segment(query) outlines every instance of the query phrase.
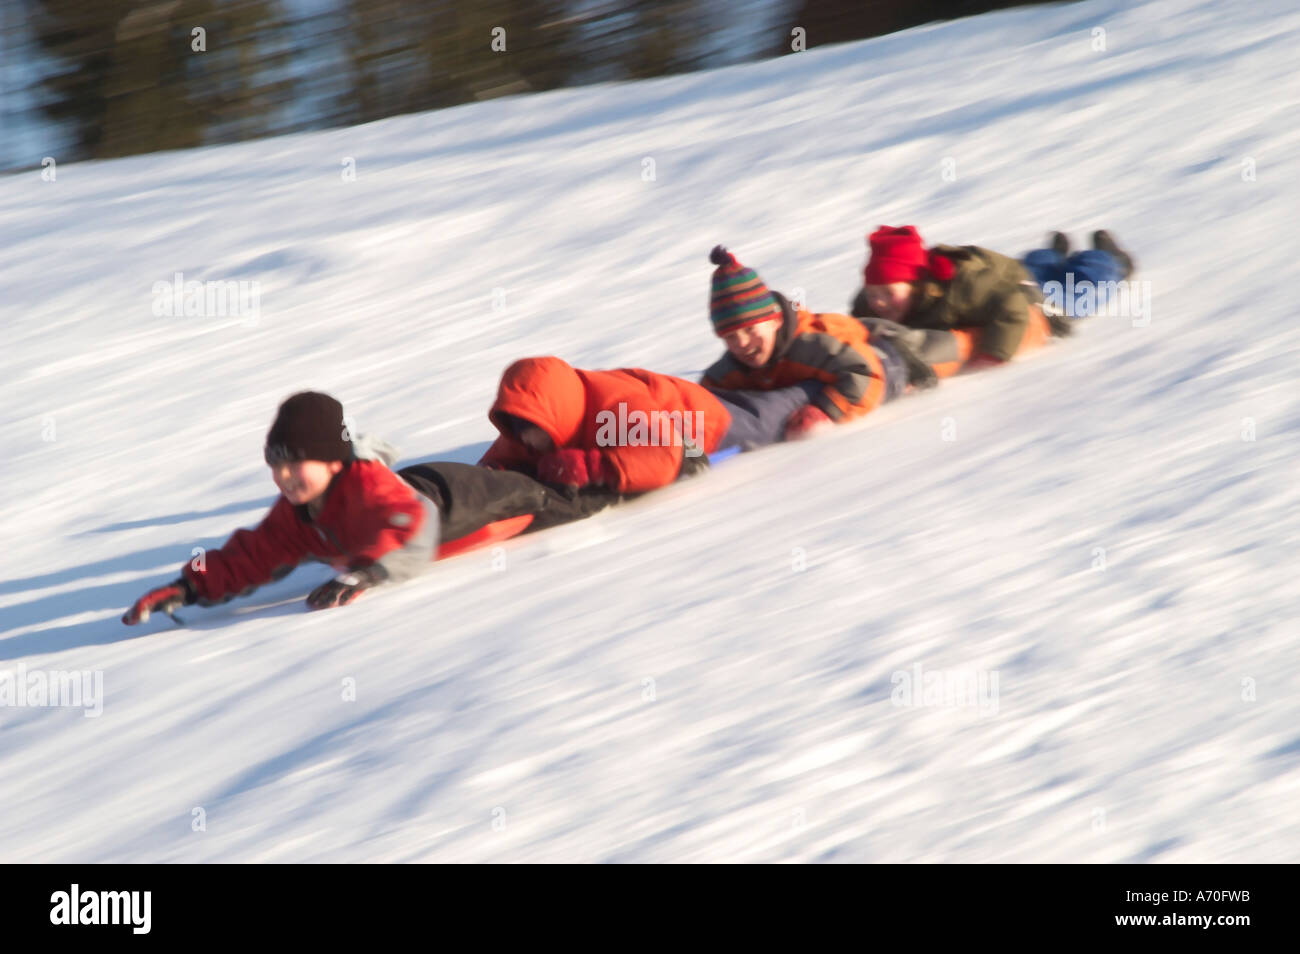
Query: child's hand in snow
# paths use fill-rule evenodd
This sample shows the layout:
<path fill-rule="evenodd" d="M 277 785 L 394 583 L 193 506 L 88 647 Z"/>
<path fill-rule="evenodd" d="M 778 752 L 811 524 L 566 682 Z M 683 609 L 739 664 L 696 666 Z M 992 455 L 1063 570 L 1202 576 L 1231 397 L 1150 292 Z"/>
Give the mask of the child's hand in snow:
<path fill-rule="evenodd" d="M 366 567 L 349 570 L 316 588 L 308 595 L 306 602 L 309 609 L 316 610 L 346 605 L 354 601 L 368 588 L 384 581 L 387 577 L 387 572 L 379 564 L 372 564 Z"/>
<path fill-rule="evenodd" d="M 997 367 L 1006 363 L 1004 360 L 984 354 L 977 354 L 970 359 L 966 363 L 962 368 L 962 372 L 972 372 Z"/>
<path fill-rule="evenodd" d="M 129 610 L 122 616 L 122 622 L 127 625 L 135 625 L 146 621 L 153 612 L 162 612 L 170 615 L 181 606 L 193 603 L 195 598 L 189 583 L 182 577 L 166 585 L 152 590 L 137 600 Z"/>
<path fill-rule="evenodd" d="M 826 413 L 814 405 L 807 405 L 794 412 L 787 421 L 783 438 L 787 441 L 803 439 L 811 436 L 820 431 L 830 427 L 833 423 Z"/>

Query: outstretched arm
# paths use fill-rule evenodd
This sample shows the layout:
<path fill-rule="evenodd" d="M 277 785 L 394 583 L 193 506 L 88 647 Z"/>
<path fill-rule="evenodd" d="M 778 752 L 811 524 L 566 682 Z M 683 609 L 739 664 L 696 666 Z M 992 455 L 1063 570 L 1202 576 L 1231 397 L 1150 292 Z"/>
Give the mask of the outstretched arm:
<path fill-rule="evenodd" d="M 172 613 L 181 606 L 196 603 L 209 606 L 250 592 L 259 586 L 286 575 L 309 553 L 291 505 L 282 496 L 255 529 L 239 529 L 220 549 L 202 553 L 185 566 L 177 579 L 142 596 L 122 618 L 128 626 L 143 622 L 154 612 Z"/>

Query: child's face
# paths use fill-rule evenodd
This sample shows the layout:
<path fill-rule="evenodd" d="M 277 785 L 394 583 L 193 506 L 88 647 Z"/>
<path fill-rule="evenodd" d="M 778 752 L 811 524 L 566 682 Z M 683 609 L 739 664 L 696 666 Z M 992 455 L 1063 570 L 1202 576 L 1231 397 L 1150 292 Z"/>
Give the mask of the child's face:
<path fill-rule="evenodd" d="M 865 284 L 865 292 L 869 306 L 876 316 L 890 321 L 901 322 L 906 316 L 910 308 L 913 285 L 908 282 L 895 282 L 882 285 Z"/>
<path fill-rule="evenodd" d="M 502 415 L 503 421 L 508 429 L 518 441 L 535 454 L 547 454 L 555 449 L 554 442 L 546 431 L 529 421 L 513 415 Z"/>
<path fill-rule="evenodd" d="M 328 462 L 309 460 L 301 461 L 278 461 L 270 465 L 273 479 L 283 495 L 291 504 L 298 505 L 308 504 L 320 497 L 328 487 L 334 475 L 340 472 L 343 466 L 341 461 Z"/>
<path fill-rule="evenodd" d="M 516 438 L 534 453 L 541 454 L 549 453 L 555 449 L 554 443 L 548 434 L 539 426 L 522 421 L 516 431 Z"/>
<path fill-rule="evenodd" d="M 766 365 L 772 356 L 779 327 L 779 320 L 770 319 L 734 330 L 724 335 L 723 339 L 730 353 L 739 361 L 748 366 L 757 368 Z"/>

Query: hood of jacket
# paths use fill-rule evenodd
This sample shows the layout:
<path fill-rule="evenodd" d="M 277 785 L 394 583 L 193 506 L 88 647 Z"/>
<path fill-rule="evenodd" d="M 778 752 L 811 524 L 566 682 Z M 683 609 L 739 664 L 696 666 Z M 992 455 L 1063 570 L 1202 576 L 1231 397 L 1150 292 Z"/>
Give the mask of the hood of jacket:
<path fill-rule="evenodd" d="M 489 413 L 489 418 L 501 434 L 513 439 L 513 431 L 501 415 L 508 414 L 533 423 L 547 433 L 557 448 L 568 446 L 577 438 L 582 428 L 586 412 L 586 388 L 578 372 L 560 358 L 549 356 L 520 359 L 509 366 L 503 374 L 496 399 Z"/>

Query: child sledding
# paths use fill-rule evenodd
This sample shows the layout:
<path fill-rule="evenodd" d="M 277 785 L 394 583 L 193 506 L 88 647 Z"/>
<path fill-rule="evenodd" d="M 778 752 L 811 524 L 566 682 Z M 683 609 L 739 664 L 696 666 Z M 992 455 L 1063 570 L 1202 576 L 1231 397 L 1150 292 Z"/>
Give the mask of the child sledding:
<path fill-rule="evenodd" d="M 1094 233 L 1094 249 L 1071 254 L 1067 238 L 1054 232 L 1049 248 L 1033 251 L 1020 261 L 982 247 L 941 245 L 926 249 L 915 226 L 881 227 L 867 237 L 871 255 L 864 270 L 864 286 L 853 298 L 851 314 L 869 324 L 885 320 L 925 334 L 908 338 L 940 377 L 1006 363 L 1016 355 L 1037 347 L 1049 337 L 1070 334 L 1072 318 L 1085 317 L 1089 309 L 1044 308 L 1043 285 L 1070 277 L 1072 286 L 1095 288 L 1127 278 L 1133 270 L 1132 260 L 1105 230 Z"/>
<path fill-rule="evenodd" d="M 490 417 L 500 435 L 480 461 L 483 466 L 518 470 L 544 482 L 588 492 L 599 489 L 617 495 L 640 493 L 662 487 L 699 468 L 705 456 L 720 448 L 732 418 L 721 402 L 702 387 L 683 379 L 635 368 L 600 371 L 576 369 L 557 357 L 523 358 L 505 370 Z"/>
<path fill-rule="evenodd" d="M 585 496 L 580 502 L 524 474 L 450 462 L 420 463 L 393 473 L 386 461 L 365 457 L 344 425 L 342 405 L 329 395 L 303 391 L 282 403 L 266 439 L 266 461 L 281 495 L 257 528 L 237 530 L 220 549 L 209 551 L 185 566 L 178 578 L 143 595 L 122 618 L 129 625 L 145 621 L 154 612 L 172 613 L 182 605 L 215 605 L 281 578 L 304 562 L 325 562 L 336 568 L 337 575 L 308 594 L 307 606 L 315 610 L 348 604 L 370 587 L 405 580 L 427 569 L 433 560 L 527 531 L 547 528 L 591 513 L 604 503 Z"/>
<path fill-rule="evenodd" d="M 789 394 L 792 406 L 770 405 L 770 414 L 788 411 L 785 417 L 771 422 L 768 441 L 804 438 L 834 423 L 855 420 L 903 393 L 910 386 L 928 386 L 933 380 L 928 368 L 915 357 L 908 346 L 873 333 L 854 317 L 831 313 L 811 313 L 768 288 L 753 270 L 740 264 L 730 252 L 718 245 L 709 257 L 717 267 L 712 277 L 710 317 L 715 333 L 725 341 L 727 352 L 704 372 L 701 383 L 725 401 L 731 392 L 762 391 Z"/>

